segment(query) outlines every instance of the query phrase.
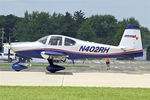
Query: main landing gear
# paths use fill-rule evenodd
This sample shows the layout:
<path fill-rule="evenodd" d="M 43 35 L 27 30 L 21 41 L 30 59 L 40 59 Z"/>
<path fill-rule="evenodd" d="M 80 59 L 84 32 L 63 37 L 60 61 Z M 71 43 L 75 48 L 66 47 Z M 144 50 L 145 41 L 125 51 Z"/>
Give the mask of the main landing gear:
<path fill-rule="evenodd" d="M 53 63 L 53 59 L 48 59 L 48 61 L 50 65 L 45 68 L 49 71 L 49 72 L 54 73 L 57 71 L 64 70 L 65 68 L 61 66 L 57 65 L 54 65 Z M 24 69 L 27 69 L 29 67 L 19 64 L 19 62 L 17 62 L 12 65 L 12 69 L 14 69 L 16 71 L 20 71 Z"/>
<path fill-rule="evenodd" d="M 19 64 L 19 62 L 17 62 L 12 65 L 12 69 L 14 69 L 16 71 L 20 71 L 24 69 L 27 69 L 29 67 Z"/>
<path fill-rule="evenodd" d="M 61 66 L 57 65 L 54 65 L 53 63 L 53 59 L 48 59 L 48 61 L 50 65 L 48 66 L 46 67 L 48 68 L 46 68 L 49 72 L 54 73 L 57 71 L 64 70 L 65 68 Z"/>

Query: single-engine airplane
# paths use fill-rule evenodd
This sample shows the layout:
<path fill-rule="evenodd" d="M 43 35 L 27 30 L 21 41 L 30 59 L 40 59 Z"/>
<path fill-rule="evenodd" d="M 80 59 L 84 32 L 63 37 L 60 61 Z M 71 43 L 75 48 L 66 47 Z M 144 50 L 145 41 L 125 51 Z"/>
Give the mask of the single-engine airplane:
<path fill-rule="evenodd" d="M 16 56 L 21 57 L 27 59 L 36 58 L 40 58 L 47 59 L 49 63 L 49 65 L 46 69 L 50 72 L 54 72 L 65 69 L 64 67 L 57 65 L 56 66 L 53 62 L 54 60 L 59 58 L 61 60 L 65 61 L 66 59 L 70 59 L 74 64 L 74 59 L 94 58 L 118 58 L 138 57 L 143 56 L 143 52 L 141 38 L 140 27 L 135 25 L 129 24 L 126 27 L 121 40 L 119 46 L 114 46 L 102 44 L 91 42 L 81 40 L 73 38 L 67 36 L 59 35 L 52 35 L 46 36 L 34 42 L 23 42 L 13 43 L 5 45 L 6 48 L 13 50 L 16 54 Z M 26 66 L 19 64 L 19 62 L 12 64 L 12 68 L 17 71 L 27 68 Z"/>

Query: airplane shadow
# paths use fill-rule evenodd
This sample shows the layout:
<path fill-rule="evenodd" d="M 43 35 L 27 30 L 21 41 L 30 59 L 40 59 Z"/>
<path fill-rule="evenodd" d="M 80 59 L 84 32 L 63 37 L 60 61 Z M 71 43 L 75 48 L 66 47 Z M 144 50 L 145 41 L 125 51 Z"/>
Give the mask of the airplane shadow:
<path fill-rule="evenodd" d="M 57 72 L 53 73 L 49 72 L 45 72 L 46 75 L 73 75 L 73 73 L 71 72 Z"/>

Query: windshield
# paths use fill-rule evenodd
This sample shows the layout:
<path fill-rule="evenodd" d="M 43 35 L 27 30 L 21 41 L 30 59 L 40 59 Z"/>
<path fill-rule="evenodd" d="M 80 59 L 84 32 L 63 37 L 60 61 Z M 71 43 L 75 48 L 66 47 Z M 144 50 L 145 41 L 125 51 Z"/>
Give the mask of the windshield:
<path fill-rule="evenodd" d="M 48 44 L 51 45 L 55 45 L 59 46 L 62 45 L 62 37 L 58 36 L 51 36 L 51 38 Z"/>
<path fill-rule="evenodd" d="M 48 36 L 44 36 L 46 37 L 43 37 L 38 40 L 37 41 L 43 44 L 45 44 L 47 40 Z"/>

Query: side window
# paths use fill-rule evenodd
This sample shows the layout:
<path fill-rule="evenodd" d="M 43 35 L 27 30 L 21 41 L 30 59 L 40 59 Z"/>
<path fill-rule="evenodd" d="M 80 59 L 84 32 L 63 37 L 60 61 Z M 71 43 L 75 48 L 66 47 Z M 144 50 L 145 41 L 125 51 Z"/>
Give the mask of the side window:
<path fill-rule="evenodd" d="M 58 36 L 51 36 L 50 40 L 48 44 L 51 45 L 57 45 L 58 46 L 62 45 L 62 37 Z"/>
<path fill-rule="evenodd" d="M 75 45 L 76 42 L 74 40 L 67 38 L 65 38 L 65 44 L 63 45 L 67 46 L 71 46 Z"/>

